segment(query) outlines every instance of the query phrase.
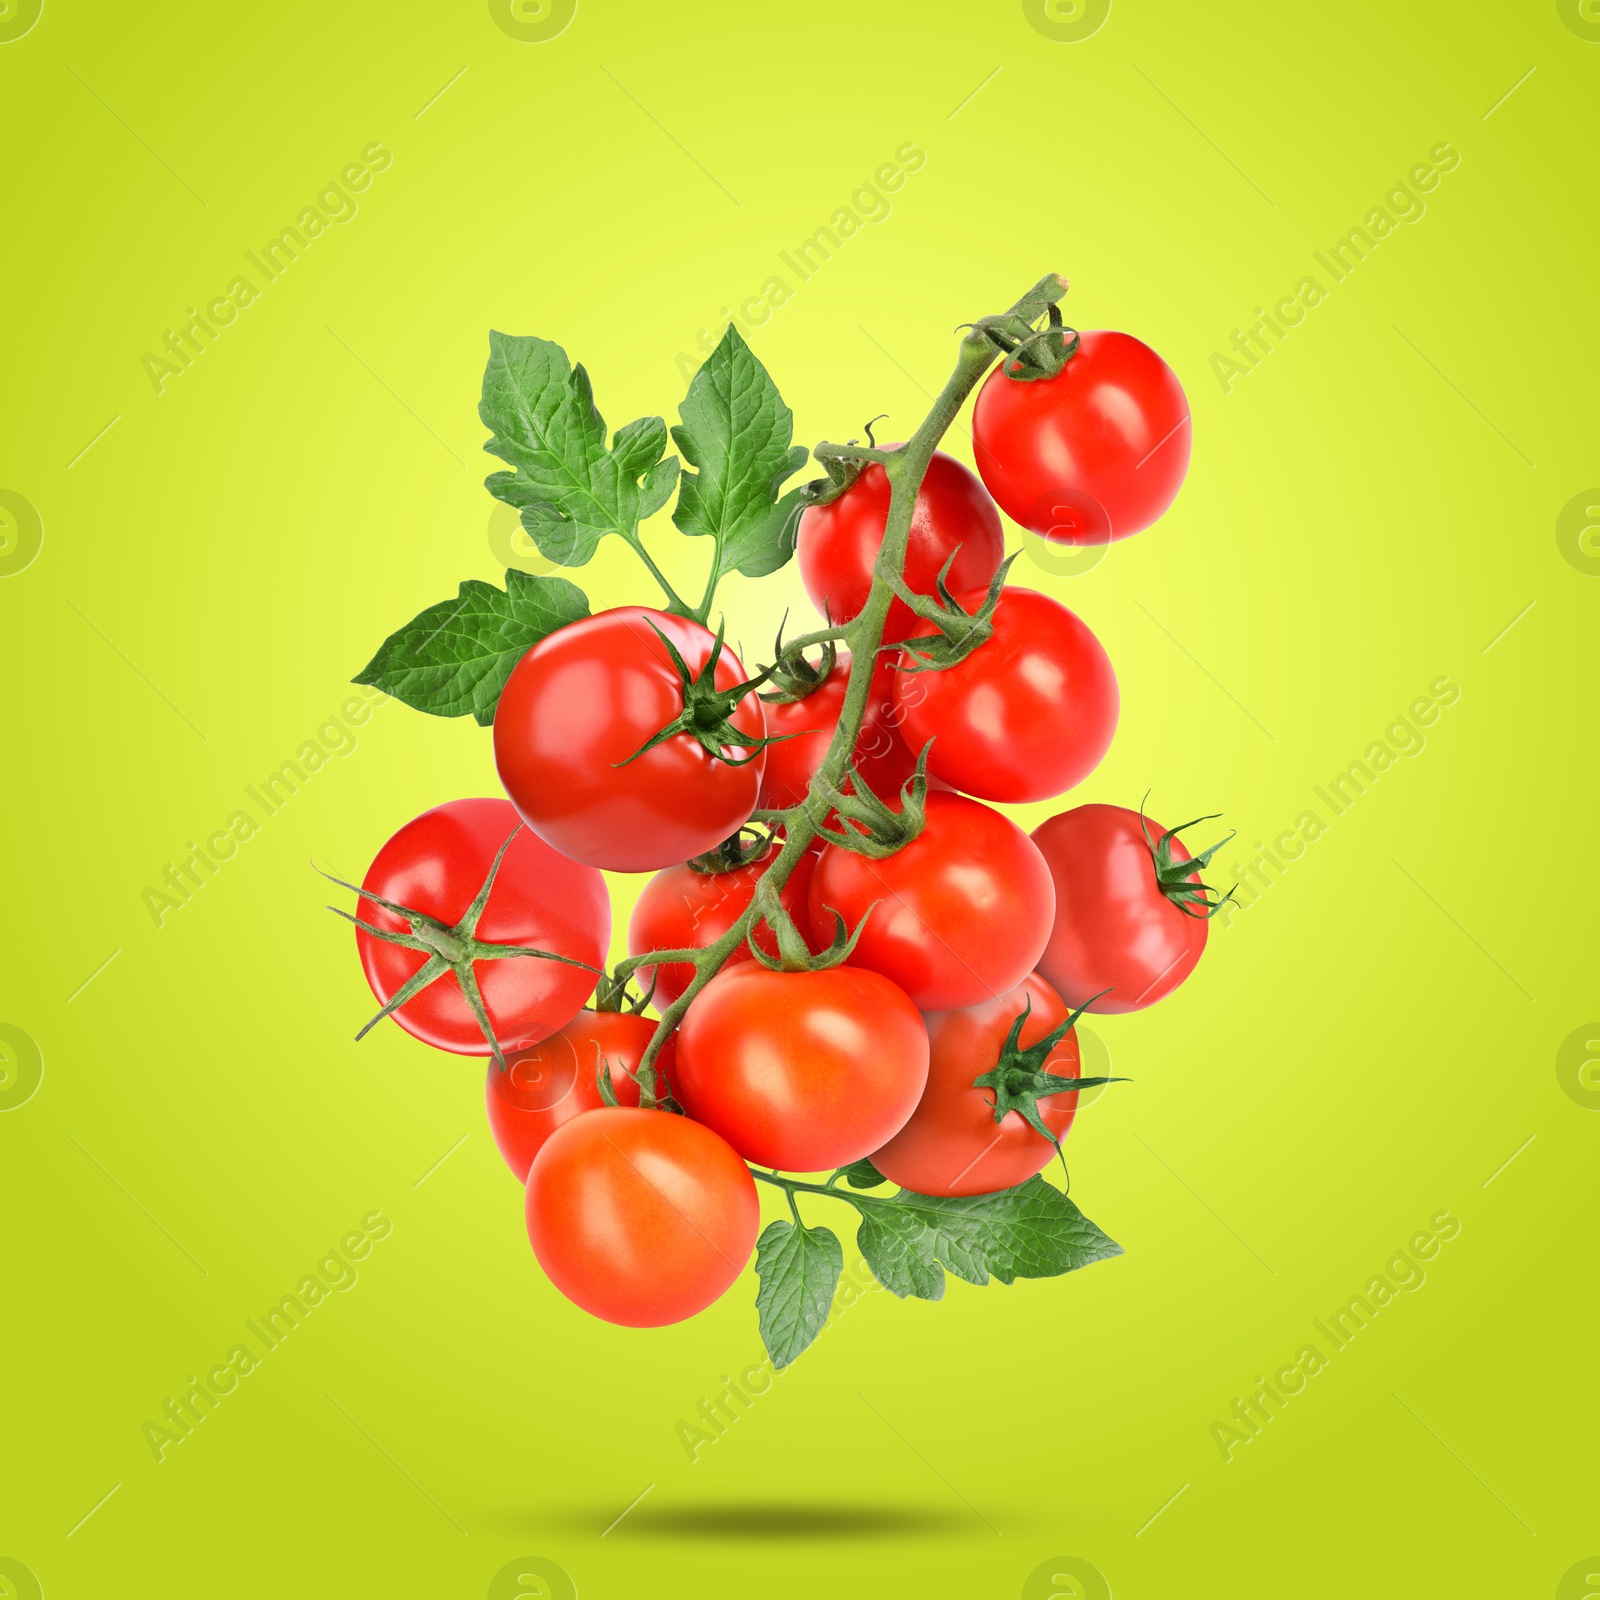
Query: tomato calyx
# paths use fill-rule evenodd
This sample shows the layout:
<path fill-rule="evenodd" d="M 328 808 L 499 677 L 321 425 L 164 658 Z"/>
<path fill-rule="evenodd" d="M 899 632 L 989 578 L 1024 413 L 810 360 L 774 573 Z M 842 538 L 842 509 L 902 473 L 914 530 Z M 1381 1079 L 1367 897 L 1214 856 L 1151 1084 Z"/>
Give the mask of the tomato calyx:
<path fill-rule="evenodd" d="M 693 871 L 703 875 L 712 876 L 742 869 L 762 859 L 772 848 L 778 838 L 772 830 L 747 823 L 734 834 L 713 849 L 691 858 L 685 864 Z"/>
<path fill-rule="evenodd" d="M 936 580 L 938 598 L 912 592 L 898 576 L 890 579 L 899 598 L 920 617 L 934 624 L 939 632 L 900 642 L 902 657 L 893 670 L 912 674 L 945 670 L 959 663 L 993 636 L 993 616 L 1001 598 L 1007 575 L 1018 554 L 1006 558 L 995 572 L 984 597 L 975 610 L 969 614 L 949 590 L 946 579 L 957 552 L 952 552 Z"/>
<path fill-rule="evenodd" d="M 822 686 L 833 673 L 838 659 L 838 639 L 845 631 L 832 629 L 830 614 L 828 628 L 802 638 L 785 647 L 783 640 L 783 627 L 789 615 L 786 611 L 776 636 L 774 664 L 764 669 L 764 677 L 774 685 L 774 692 L 761 693 L 763 702 L 787 704 L 802 701 Z M 806 656 L 805 651 L 818 646 L 823 651 L 815 665 Z"/>
<path fill-rule="evenodd" d="M 926 765 L 932 740 L 918 755 L 915 769 L 900 790 L 900 810 L 895 810 L 875 794 L 852 764 L 845 769 L 852 789 L 847 794 L 818 771 L 806 801 L 817 836 L 838 847 L 874 859 L 882 859 L 904 848 L 920 835 L 924 828 L 927 787 Z M 835 828 L 828 819 L 830 813 L 837 817 L 841 825 Z"/>
<path fill-rule="evenodd" d="M 717 687 L 714 674 L 724 646 L 725 620 L 719 624 L 712 648 L 699 674 L 692 672 L 674 643 L 659 627 L 645 619 L 664 646 L 681 682 L 683 711 L 614 768 L 626 766 L 669 739 L 684 733 L 694 738 L 710 756 L 731 766 L 743 766 L 756 759 L 762 747 L 793 735 L 752 736 L 731 723 L 731 715 L 748 693 L 767 680 L 770 669 L 725 690 Z M 729 749 L 743 749 L 749 753 L 738 756 L 728 754 Z"/>
<path fill-rule="evenodd" d="M 1157 839 L 1152 840 L 1141 802 L 1140 815 L 1141 830 L 1151 851 L 1158 888 L 1184 915 L 1207 921 L 1236 895 L 1236 886 L 1223 894 L 1212 886 L 1191 879 L 1193 874 L 1206 868 L 1215 854 L 1236 835 L 1236 829 L 1204 851 L 1183 860 L 1174 859 L 1171 842 L 1179 833 L 1203 821 L 1219 819 L 1220 814 L 1209 814 L 1167 830 Z"/>
<path fill-rule="evenodd" d="M 896 452 L 878 448 L 872 430 L 875 422 L 883 419 L 888 414 L 881 414 L 865 424 L 864 430 L 869 442 L 867 447 L 859 447 L 855 439 L 842 446 L 821 443 L 811 453 L 822 466 L 827 476 L 807 482 L 801 489 L 800 495 L 803 506 L 826 506 L 839 498 L 850 489 L 869 465 L 876 464 L 887 466 L 888 458 Z"/>
<path fill-rule="evenodd" d="M 591 999 L 591 1007 L 595 1012 L 642 1015 L 654 996 L 657 981 L 654 975 L 647 991 L 640 996 L 630 996 L 627 986 L 634 974 L 631 970 L 602 975 Z"/>
<path fill-rule="evenodd" d="M 791 917 L 782 905 L 769 877 L 763 877 L 757 886 L 753 900 L 753 913 L 747 946 L 753 958 L 769 970 L 777 972 L 820 972 L 842 965 L 853 952 L 873 908 L 869 907 L 853 931 L 848 931 L 844 918 L 834 910 L 835 931 L 829 945 L 822 951 L 813 953 Z M 763 920 L 771 930 L 778 948 L 777 956 L 770 955 L 753 935 L 755 926 Z"/>
<path fill-rule="evenodd" d="M 525 957 L 554 961 L 606 976 L 601 970 L 576 959 L 540 949 L 478 940 L 475 931 L 490 897 L 500 866 L 523 826 L 520 822 L 500 847 L 481 886 L 462 918 L 453 925 L 318 870 L 325 878 L 407 921 L 411 932 L 402 933 L 378 927 L 334 905 L 326 908 L 351 922 L 370 937 L 425 954 L 425 962 L 357 1033 L 356 1041 L 363 1039 L 375 1026 L 445 974 L 453 973 L 500 1071 L 508 1070 L 503 1049 L 492 1028 L 476 977 L 474 962 L 485 960 Z"/>
<path fill-rule="evenodd" d="M 978 323 L 965 325 L 976 328 L 1007 356 L 1002 367 L 1008 379 L 1025 382 L 1054 378 L 1078 351 L 1081 341 L 1077 330 L 1065 325 L 1058 305 L 1052 301 L 1045 307 L 1046 321 L 1044 328 L 1036 328 L 1037 312 L 1031 318 L 1018 312 L 981 319 Z"/>
<path fill-rule="evenodd" d="M 1096 995 L 1071 1012 L 1058 1027 L 1026 1049 L 1020 1045 L 1020 1034 L 1031 1013 L 1031 995 L 1013 1020 L 994 1067 L 973 1079 L 974 1087 L 991 1089 L 994 1097 L 993 1121 L 999 1125 L 1011 1111 L 1016 1111 L 1034 1131 L 1054 1145 L 1061 1155 L 1061 1141 L 1043 1121 L 1038 1108 L 1039 1099 L 1131 1079 L 1116 1077 L 1063 1077 L 1044 1071 L 1044 1064 L 1093 1001 L 1102 996 Z"/>

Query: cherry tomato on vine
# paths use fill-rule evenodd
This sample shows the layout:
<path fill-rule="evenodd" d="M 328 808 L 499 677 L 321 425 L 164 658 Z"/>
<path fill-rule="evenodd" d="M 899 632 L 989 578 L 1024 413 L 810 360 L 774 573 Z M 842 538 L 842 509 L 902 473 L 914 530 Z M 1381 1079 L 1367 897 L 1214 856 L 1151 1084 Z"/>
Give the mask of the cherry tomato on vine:
<path fill-rule="evenodd" d="M 1110 746 L 1119 713 L 1119 690 L 1111 663 L 1095 635 L 1073 612 L 1041 593 L 1010 586 L 1003 589 L 992 618 L 993 635 L 956 665 L 937 671 L 898 671 L 895 690 L 903 735 L 913 749 L 933 740 L 926 770 L 957 789 L 988 801 L 1023 802 L 1051 798 L 1078 784 L 1096 767 Z M 956 599 L 968 613 L 976 611 L 986 594 L 976 590 Z M 917 637 L 935 634 L 937 626 L 924 620 L 915 631 Z"/>
<path fill-rule="evenodd" d="M 525 1182 L 534 1156 L 555 1130 L 584 1112 L 605 1106 L 597 1081 L 597 1066 L 602 1057 L 608 1066 L 611 1086 L 620 1105 L 637 1106 L 640 1088 L 628 1074 L 637 1069 L 657 1026 L 653 1020 L 631 1013 L 585 1010 L 539 1044 L 508 1054 L 506 1070 L 491 1062 L 487 1072 L 486 1105 L 489 1124 L 498 1149 L 519 1182 Z M 657 1093 L 664 1093 L 672 1075 L 675 1036 L 668 1037 L 655 1062 Z"/>
<path fill-rule="evenodd" d="M 1004 556 L 1002 525 L 992 500 L 972 472 L 950 456 L 935 451 L 916 497 L 903 573 L 905 583 L 916 594 L 933 594 L 940 571 L 953 552 L 956 556 L 947 582 L 952 591 L 987 585 Z M 797 533 L 797 553 L 803 583 L 815 607 L 837 625 L 851 621 L 867 603 L 877 553 L 885 531 L 891 492 L 885 468 L 872 462 L 843 494 L 826 505 L 808 507 L 802 514 Z M 884 638 L 889 642 L 905 636 L 915 615 L 897 598 L 891 604 Z"/>
<path fill-rule="evenodd" d="M 1124 538 L 1152 524 L 1171 505 L 1185 477 L 1191 448 L 1189 408 L 1179 380 L 1159 355 L 1136 338 L 1113 330 L 1082 332 L 1079 347 L 1055 376 L 1020 381 L 1007 376 L 1004 363 L 991 374 L 978 394 L 973 413 L 974 452 L 983 482 L 1007 515 L 1023 526 L 1065 544 L 1100 544 Z"/>
<path fill-rule="evenodd" d="M 961 1008 L 1012 988 L 1034 967 L 1049 935 L 1056 901 L 1049 870 L 1036 847 L 1012 821 L 981 803 L 952 793 L 929 793 L 922 833 L 894 854 L 876 860 L 831 843 L 821 854 L 810 886 L 810 915 L 813 929 L 832 927 L 831 910 L 840 913 L 851 930 L 867 918 L 850 961 L 890 978 L 924 1011 Z"/>
<path fill-rule="evenodd" d="M 604 959 L 610 936 L 610 901 L 600 872 L 564 857 L 525 828 L 512 805 L 504 799 L 476 798 L 453 801 L 428 811 L 401 828 L 382 846 L 363 880 L 362 889 L 453 927 L 463 919 L 487 878 L 498 852 L 515 831 L 474 934 L 482 942 L 536 948 L 599 968 Z M 472 966 L 494 1034 L 504 1049 L 535 1043 L 557 1030 L 580 1009 L 596 985 L 598 974 L 558 961 L 520 956 L 475 961 Z M 460 1054 L 486 1056 L 492 1051 L 453 972 L 446 972 L 390 1013 L 403 1029 L 430 1045 Z M 385 1004 L 424 966 L 428 954 L 379 939 L 358 928 L 356 939 L 363 969 L 375 996 Z M 380 930 L 411 933 L 407 920 L 365 898 L 357 908 L 360 918 Z"/>
<path fill-rule="evenodd" d="M 781 809 L 796 805 L 805 797 L 811 778 L 824 759 L 844 705 L 851 663 L 848 653 L 841 653 L 828 678 L 801 701 L 765 703 L 769 736 L 796 735 L 769 746 L 759 803 L 762 808 Z M 894 797 L 915 769 L 916 759 L 901 732 L 901 714 L 895 704 L 895 676 L 890 658 L 885 657 L 875 666 L 866 709 L 851 761 L 875 795 Z"/>
<path fill-rule="evenodd" d="M 1117 1014 L 1143 1009 L 1173 992 L 1193 970 L 1205 948 L 1211 903 L 1198 875 L 1212 851 L 1194 859 L 1181 841 L 1140 812 L 1108 804 L 1089 804 L 1055 815 L 1031 835 L 1047 863 L 1056 888 L 1055 922 L 1037 968 L 1066 1000 L 1096 1013 Z"/>
<path fill-rule="evenodd" d="M 874 1166 L 893 1183 L 926 1195 L 976 1195 L 1012 1188 L 1043 1169 L 1055 1156 L 1055 1146 L 1031 1127 L 1018 1110 L 1010 1108 L 997 1125 L 995 1090 L 976 1087 L 973 1080 L 997 1068 L 1012 1025 L 1026 1012 L 1018 1042 L 1023 1051 L 1036 1046 L 1068 1019 L 1071 1011 L 1043 978 L 1032 972 L 1014 989 L 969 1008 L 925 1014 L 931 1056 L 927 1086 L 912 1116 L 898 1134 L 871 1157 Z M 1037 1098 L 1037 1113 L 1058 1141 L 1064 1139 L 1075 1115 L 1078 1093 L 1066 1090 Z M 1069 1030 L 1033 1069 L 1058 1078 L 1079 1078 L 1081 1071 L 1076 1031 Z"/>
<path fill-rule="evenodd" d="M 755 1244 L 760 1209 L 751 1173 L 725 1139 L 701 1124 L 661 1110 L 611 1108 L 587 1112 L 554 1131 L 531 1164 L 526 1193 L 526 1220 L 534 1255 L 557 1289 L 585 1311 L 612 1323 L 634 1327 L 663 1326 L 693 1316 L 717 1300 L 739 1277 Z"/>
<path fill-rule="evenodd" d="M 757 860 L 729 871 L 707 872 L 687 863 L 670 867 L 652 877 L 642 891 L 629 921 L 628 940 L 629 955 L 643 955 L 655 950 L 705 948 L 721 938 L 751 903 L 757 883 L 781 849 L 776 843 Z M 638 968 L 636 982 L 645 991 L 655 982 L 652 1003 L 661 1011 L 678 998 L 694 978 L 694 969 L 686 962 Z M 811 850 L 801 857 L 777 898 L 796 924 L 803 937 L 809 935 L 808 891 L 817 854 Z M 754 933 L 760 946 L 774 956 L 778 949 L 771 931 L 763 922 Z M 752 961 L 747 941 L 730 954 L 725 965 Z"/>
<path fill-rule="evenodd" d="M 724 723 L 708 699 L 738 686 L 746 678 L 737 657 L 723 646 L 711 680 L 693 692 L 687 689 L 661 635 L 676 648 L 692 675 L 700 676 L 715 648 L 714 636 L 697 622 L 631 605 L 603 612 L 562 627 L 528 650 L 513 670 L 499 699 L 494 722 L 495 756 L 501 780 L 520 813 L 539 836 L 571 858 L 614 871 L 650 871 L 710 850 L 735 832 L 755 808 L 765 761 L 763 708 L 754 690 L 740 697 Z M 685 713 L 686 695 L 707 703 L 702 735 L 687 727 L 641 754 L 640 749 Z"/>
<path fill-rule="evenodd" d="M 877 1148 L 904 1124 L 920 1097 L 927 1077 L 927 1038 L 920 1015 L 905 993 L 879 974 L 844 965 L 820 971 L 776 972 L 752 963 L 721 971 L 692 1002 L 679 1030 L 674 1092 L 691 1115 L 717 1131 L 748 1161 L 790 1171 L 811 1172 L 847 1165 Z"/>

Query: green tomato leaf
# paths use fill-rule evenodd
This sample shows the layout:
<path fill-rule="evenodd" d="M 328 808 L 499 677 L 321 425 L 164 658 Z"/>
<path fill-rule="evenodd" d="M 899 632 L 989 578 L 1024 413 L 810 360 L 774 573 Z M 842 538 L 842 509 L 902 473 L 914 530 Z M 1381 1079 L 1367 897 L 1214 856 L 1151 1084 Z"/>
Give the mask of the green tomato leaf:
<path fill-rule="evenodd" d="M 479 725 L 491 724 L 499 696 L 512 669 L 528 649 L 559 628 L 589 615 L 589 604 L 583 592 L 567 580 L 509 570 L 504 591 L 477 579 L 461 583 L 457 598 L 431 606 L 385 640 L 369 664 L 352 681 L 374 686 L 416 708 L 441 717 L 472 713 Z"/>
<path fill-rule="evenodd" d="M 1123 1252 L 1061 1192 L 1036 1175 L 1013 1189 L 987 1195 L 933 1198 L 902 1189 L 893 1198 L 851 1196 L 863 1216 L 857 1243 L 876 1278 L 896 1296 L 939 1300 L 944 1295 L 945 1268 L 973 1285 L 986 1285 L 991 1275 L 1008 1285 L 1017 1278 L 1052 1277 Z"/>
<path fill-rule="evenodd" d="M 756 1270 L 760 1281 L 756 1302 L 760 1334 L 776 1369 L 791 1364 L 821 1331 L 830 1309 L 843 1264 L 842 1248 L 836 1235 L 827 1228 L 798 1227 L 786 1220 L 770 1223 L 757 1240 Z"/>
<path fill-rule="evenodd" d="M 842 1170 L 846 1183 L 853 1189 L 868 1189 L 878 1187 L 887 1181 L 868 1158 L 862 1158 Z"/>
<path fill-rule="evenodd" d="M 781 487 L 808 459 L 804 447 L 791 445 L 793 417 L 766 370 L 731 323 L 720 342 L 696 374 L 679 409 L 681 425 L 672 428 L 672 440 L 695 473 L 684 472 L 673 520 L 686 535 L 713 538 L 717 544 L 712 584 L 732 570 L 757 578 L 778 569 L 791 557 L 800 509 L 797 490 L 779 500 Z"/>
<path fill-rule="evenodd" d="M 513 470 L 491 474 L 485 481 L 491 494 L 519 510 L 523 524 L 543 555 L 564 566 L 585 565 L 604 536 L 613 532 L 638 545 L 638 523 L 664 504 L 678 475 L 677 458 L 661 459 L 667 442 L 666 423 L 659 417 L 639 418 L 618 430 L 608 450 L 605 423 L 595 405 L 588 375 L 582 365 L 572 368 L 561 346 L 535 337 L 511 336 L 493 331 L 478 413 L 492 435 L 484 450 L 507 462 Z"/>

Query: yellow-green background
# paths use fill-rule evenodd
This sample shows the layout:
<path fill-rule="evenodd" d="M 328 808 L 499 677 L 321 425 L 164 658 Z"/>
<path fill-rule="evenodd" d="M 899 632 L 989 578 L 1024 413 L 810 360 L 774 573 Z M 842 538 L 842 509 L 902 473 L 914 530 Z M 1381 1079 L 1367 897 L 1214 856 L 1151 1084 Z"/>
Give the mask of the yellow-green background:
<path fill-rule="evenodd" d="M 1562 559 L 1557 515 L 1600 478 L 1596 446 L 1593 121 L 1600 27 L 1554 4 L 1219 8 L 1121 0 L 1092 38 L 1052 41 L 1018 4 L 659 5 L 588 0 L 554 40 L 519 43 L 482 6 L 134 8 L 49 1 L 30 33 L 0 46 L 5 335 L 0 481 L 41 513 L 42 552 L 0 585 L 6 883 L 0 1016 L 43 1050 L 43 1085 L 0 1121 L 0 1554 L 34 1571 L 47 1594 L 480 1594 L 518 1556 L 559 1562 L 583 1594 L 1018 1594 L 1039 1564 L 1076 1556 L 1125 1597 L 1552 1594 L 1593 1550 L 1595 1081 L 1557 1081 L 1560 1044 L 1598 1014 L 1591 874 L 1597 558 Z M 153 926 L 140 892 L 318 729 L 382 635 L 466 577 L 496 577 L 475 401 L 488 327 L 555 338 L 588 364 L 610 423 L 676 406 L 677 359 L 908 139 L 927 153 L 883 223 L 865 228 L 754 337 L 806 440 L 912 427 L 954 355 L 953 325 L 1002 308 L 1047 269 L 1070 276 L 1069 320 L 1136 332 L 1174 364 L 1194 408 L 1194 465 L 1174 511 L 1084 575 L 1017 569 L 1083 613 L 1114 657 L 1125 701 L 1114 751 L 1075 798 L 1139 802 L 1167 822 L 1221 810 L 1243 844 L 1275 836 L 1439 674 L 1462 690 L 1427 739 L 1225 932 L 1175 998 L 1094 1028 L 1130 1083 L 1089 1107 L 1070 1140 L 1074 1196 L 1128 1253 L 1067 1280 L 951 1290 L 940 1305 L 867 1298 L 693 1463 L 674 1432 L 722 1377 L 759 1359 L 751 1277 L 692 1324 L 644 1334 L 588 1321 L 542 1281 L 481 1110 L 482 1071 L 387 1029 L 352 1045 L 370 998 L 310 858 L 352 874 L 414 812 L 495 786 L 487 732 L 390 705 L 185 907 Z M 1209 1426 L 1442 1208 L 1462 1223 L 1419 1291 L 1384 1312 L 1261 1436 L 1222 1460 Z M 374 139 L 394 160 L 338 226 L 159 397 L 140 358 Z M 140 1428 L 374 1207 L 395 1227 L 338 1295 L 158 1465 Z M 1462 155 L 1427 206 L 1227 395 L 1209 357 L 1443 140 Z M 802 591 L 795 572 L 725 590 L 733 630 L 755 654 Z M 581 576 L 597 607 L 650 592 L 611 549 Z M 700 570 L 663 515 L 654 542 L 675 573 Z"/>

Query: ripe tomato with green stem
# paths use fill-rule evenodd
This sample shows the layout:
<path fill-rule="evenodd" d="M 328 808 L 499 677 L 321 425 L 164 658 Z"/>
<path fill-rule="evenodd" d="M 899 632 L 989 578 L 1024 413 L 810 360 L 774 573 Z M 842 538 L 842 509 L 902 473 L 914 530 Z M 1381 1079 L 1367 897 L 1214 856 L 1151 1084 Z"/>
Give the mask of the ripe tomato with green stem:
<path fill-rule="evenodd" d="M 1210 816 L 1164 830 L 1140 811 L 1107 804 L 1089 804 L 1050 817 L 1031 835 L 1048 866 L 1056 891 L 1056 915 L 1037 968 L 1066 1000 L 1099 1014 L 1120 1014 L 1142 1009 L 1172 993 L 1193 971 L 1206 947 L 1209 920 L 1232 893 L 1217 900 L 1199 875 L 1231 834 L 1193 858 L 1177 834 Z"/>
<path fill-rule="evenodd" d="M 991 634 L 954 665 L 927 671 L 914 643 L 901 657 L 894 685 L 902 732 L 909 746 L 918 750 L 931 741 L 926 771 L 958 790 L 985 800 L 1016 803 L 1049 799 L 1079 784 L 1099 763 L 1111 744 L 1120 711 L 1119 687 L 1108 656 L 1091 630 L 1073 612 L 1044 594 L 1008 585 L 1001 590 L 988 622 Z M 976 615 L 989 597 L 983 590 L 953 596 L 960 610 Z M 938 636 L 938 623 L 920 619 L 911 638 Z"/>
<path fill-rule="evenodd" d="M 921 799 L 921 831 L 887 855 L 876 856 L 832 842 L 823 850 L 812 876 L 809 899 L 812 928 L 826 927 L 835 912 L 859 932 L 851 962 L 881 974 L 902 988 L 921 1011 L 946 1010 L 970 1005 L 1014 987 L 1037 962 L 1049 938 L 1056 895 L 1044 859 L 1025 833 L 1000 812 L 964 796 L 934 791 Z"/>
<path fill-rule="evenodd" d="M 1024 352 L 1006 357 L 988 377 L 975 400 L 972 425 L 975 458 L 985 486 L 1008 516 L 1033 532 L 1070 544 L 1100 544 L 1124 538 L 1154 523 L 1171 505 L 1186 475 L 1191 445 L 1190 411 L 1180 382 L 1165 361 L 1142 341 L 1121 332 L 1059 330 L 1071 336 L 1054 341 L 1036 336 Z"/>
<path fill-rule="evenodd" d="M 1081 1080 L 1080 1052 L 1074 1028 L 1077 1016 L 1038 973 L 1031 973 L 1013 989 L 968 1008 L 925 1014 L 930 1060 L 927 1087 L 905 1127 L 870 1157 L 873 1164 L 888 1180 L 924 1195 L 977 1195 L 1013 1188 L 1044 1168 L 1055 1155 L 1072 1124 L 1078 1102 L 1077 1085 L 1093 1086 L 1111 1079 Z"/>
<path fill-rule="evenodd" d="M 598 1086 L 598 1067 L 604 1060 L 617 1104 L 637 1107 L 641 1090 L 633 1077 L 655 1032 L 655 1021 L 631 1011 L 585 1010 L 539 1044 L 508 1054 L 504 1070 L 492 1061 L 487 1070 L 486 1105 L 488 1120 L 497 1148 L 519 1182 L 525 1182 L 533 1159 L 555 1130 L 583 1113 L 607 1105 Z M 657 1089 L 669 1089 L 673 1067 L 673 1042 L 667 1039 L 654 1064 Z"/>
<path fill-rule="evenodd" d="M 953 559 L 948 580 L 952 587 L 964 589 L 986 585 L 1004 557 L 1004 533 L 993 500 L 971 471 L 951 456 L 934 451 L 915 499 L 902 570 L 905 584 L 915 593 L 932 594 L 940 571 Z M 873 461 L 837 498 L 807 507 L 799 521 L 796 552 L 803 582 L 814 605 L 833 624 L 849 623 L 864 609 L 871 591 L 878 552 L 884 540 L 892 490 L 884 467 Z M 915 619 L 911 610 L 897 598 L 889 606 L 884 638 L 891 642 L 902 638 Z"/>
<path fill-rule="evenodd" d="M 722 970 L 692 1002 L 678 1032 L 674 1091 L 690 1116 L 719 1132 L 745 1159 L 764 1166 L 805 1173 L 846 1166 L 879 1147 L 911 1114 L 927 1080 L 928 1046 L 922 1019 L 906 994 L 880 975 L 845 964 L 818 970 L 776 971 L 749 963 Z"/>
<path fill-rule="evenodd" d="M 738 1280 L 755 1244 L 760 1207 L 751 1173 L 734 1149 L 708 1126 L 663 1110 L 619 1107 L 588 1111 L 558 1128 L 541 1146 L 528 1173 L 525 1213 L 530 1242 L 541 1267 L 560 1292 L 588 1313 L 624 1327 L 654 1327 L 679 1322 L 707 1308 Z"/>
<path fill-rule="evenodd" d="M 712 849 L 743 826 L 756 805 L 766 758 L 765 717 L 753 683 L 720 638 L 692 619 L 627 605 L 565 625 L 533 646 L 510 672 L 494 716 L 495 760 L 507 793 L 534 833 L 572 859 L 613 871 L 647 871 L 664 867 Z"/>
<path fill-rule="evenodd" d="M 610 935 L 610 900 L 601 873 L 560 854 L 523 827 L 512 804 L 502 798 L 456 800 L 426 812 L 401 828 L 380 848 L 361 885 L 355 936 L 364 973 L 383 1011 L 414 1036 L 444 1051 L 480 1056 L 535 1043 L 553 1033 L 580 1009 L 597 983 Z"/>

